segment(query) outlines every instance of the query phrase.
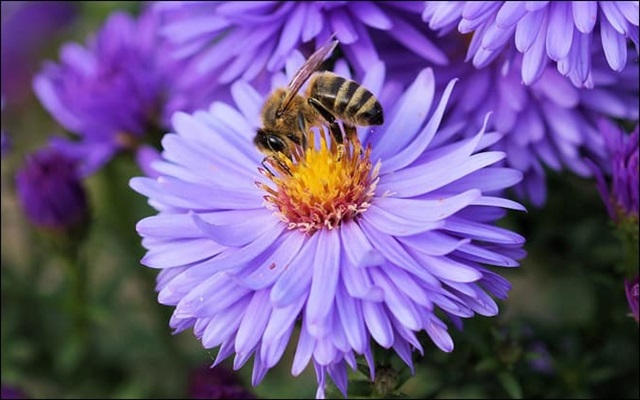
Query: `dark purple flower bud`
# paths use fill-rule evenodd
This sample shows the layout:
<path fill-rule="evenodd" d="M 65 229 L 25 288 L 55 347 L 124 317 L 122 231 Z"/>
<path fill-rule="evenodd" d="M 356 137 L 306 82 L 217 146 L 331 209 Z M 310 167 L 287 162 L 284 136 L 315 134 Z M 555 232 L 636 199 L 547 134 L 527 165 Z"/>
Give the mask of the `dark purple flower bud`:
<path fill-rule="evenodd" d="M 29 221 L 36 226 L 47 230 L 67 232 L 72 229 L 79 227 L 85 222 L 88 215 L 88 206 L 87 197 L 76 167 L 76 163 L 51 148 L 44 148 L 28 156 L 25 165 L 16 173 L 16 188 L 19 201 Z"/>
<path fill-rule="evenodd" d="M 255 395 L 245 388 L 243 384 L 233 372 L 221 366 L 217 366 L 213 368 L 205 366 L 196 369 L 192 371 L 189 377 L 189 391 L 188 396 L 192 399 L 256 399 Z"/>

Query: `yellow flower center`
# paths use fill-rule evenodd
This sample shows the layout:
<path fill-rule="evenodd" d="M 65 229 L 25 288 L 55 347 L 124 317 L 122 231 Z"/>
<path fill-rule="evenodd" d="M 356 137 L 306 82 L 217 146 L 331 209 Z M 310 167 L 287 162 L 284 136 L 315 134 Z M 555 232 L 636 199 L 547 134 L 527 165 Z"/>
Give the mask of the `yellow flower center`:
<path fill-rule="evenodd" d="M 370 161 L 371 146 L 364 150 L 356 134 L 351 135 L 343 144 L 336 144 L 333 140 L 328 140 L 326 130 L 322 129 L 320 135 L 320 144 L 316 146 L 315 133 L 308 132 L 309 147 L 305 151 L 300 148 L 294 148 L 292 160 L 279 153 L 266 158 L 265 163 L 269 168 L 259 170 L 262 174 L 269 178 L 275 187 L 260 182 L 256 183 L 268 193 L 265 197 L 268 207 L 275 209 L 283 221 L 288 224 L 289 229 L 299 229 L 306 233 L 311 234 L 323 228 L 333 229 L 339 226 L 342 221 L 352 219 L 367 209 L 373 196 L 378 180 L 379 162 L 374 168 Z"/>

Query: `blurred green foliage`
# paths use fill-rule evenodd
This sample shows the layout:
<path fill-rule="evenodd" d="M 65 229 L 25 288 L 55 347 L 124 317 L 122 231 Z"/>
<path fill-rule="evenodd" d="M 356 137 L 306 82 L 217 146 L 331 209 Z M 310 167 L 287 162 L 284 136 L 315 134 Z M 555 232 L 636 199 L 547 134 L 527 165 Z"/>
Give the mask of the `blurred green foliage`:
<path fill-rule="evenodd" d="M 128 179 L 141 174 L 130 156 L 122 155 L 86 181 L 92 207 L 92 222 L 77 260 L 70 261 L 86 275 L 86 332 L 75 332 L 72 283 L 64 272 L 69 260 L 56 254 L 51 242 L 30 227 L 22 215 L 15 197 L 13 175 L 26 154 L 44 144 L 48 135 L 61 131 L 31 94 L 22 104 L 8 104 L 2 115 L 2 128 L 10 133 L 14 148 L 2 161 L 2 291 L 1 358 L 2 383 L 21 386 L 31 398 L 185 398 L 189 371 L 213 360 L 216 352 L 203 349 L 190 331 L 173 336 L 167 323 L 173 309 L 157 304 L 154 287 L 156 271 L 143 267 L 139 261 L 144 253 L 134 226 L 138 220 L 153 213 L 143 198 L 128 188 Z M 638 271 L 637 247 L 626 249 L 613 227 L 592 181 L 549 171 L 549 201 L 543 209 L 529 208 L 527 213 L 511 212 L 502 224 L 527 237 L 527 255 L 520 268 L 500 270 L 514 285 L 508 300 L 500 303 L 502 313 L 496 318 L 478 317 L 465 321 L 463 332 L 451 327 L 456 349 L 450 354 L 441 352 L 421 333 L 425 355 L 414 354 L 415 375 L 396 357 L 377 352 L 378 378 L 373 385 L 361 372 L 352 372 L 349 397 L 470 398 L 639 398 L 638 324 L 630 316 L 622 282 L 629 269 Z M 295 379 L 289 373 L 298 336 L 294 335 L 285 356 L 254 391 L 261 398 L 312 398 L 315 393 L 315 375 L 311 367 Z M 57 49 L 64 40 L 84 41 L 84 36 L 98 26 L 111 11 L 118 9 L 137 10 L 139 2 L 80 2 L 78 18 L 45 48 L 41 57 L 57 58 Z M 250 382 L 252 361 L 238 372 L 245 382 Z M 327 394 L 334 397 L 342 397 L 334 387 Z"/>

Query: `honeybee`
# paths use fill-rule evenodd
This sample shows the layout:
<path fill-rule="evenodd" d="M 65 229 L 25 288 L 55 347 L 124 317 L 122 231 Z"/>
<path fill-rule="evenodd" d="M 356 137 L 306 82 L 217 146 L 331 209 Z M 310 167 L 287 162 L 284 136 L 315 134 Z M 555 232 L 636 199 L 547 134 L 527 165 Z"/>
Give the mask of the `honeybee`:
<path fill-rule="evenodd" d="M 310 127 L 327 124 L 334 139 L 340 145 L 343 141 L 343 136 L 337 121 L 341 119 L 346 131 L 355 134 L 355 125 L 366 126 L 383 124 L 383 110 L 375 95 L 357 82 L 328 71 L 316 72 L 326 57 L 332 53 L 338 44 L 338 40 L 330 40 L 311 55 L 297 72 L 286 88 L 278 88 L 267 98 L 261 111 L 262 127 L 258 129 L 254 141 L 255 146 L 268 157 L 280 152 L 290 159 L 296 146 L 307 149 L 306 135 Z M 304 95 L 298 94 L 300 87 L 312 76 Z"/>

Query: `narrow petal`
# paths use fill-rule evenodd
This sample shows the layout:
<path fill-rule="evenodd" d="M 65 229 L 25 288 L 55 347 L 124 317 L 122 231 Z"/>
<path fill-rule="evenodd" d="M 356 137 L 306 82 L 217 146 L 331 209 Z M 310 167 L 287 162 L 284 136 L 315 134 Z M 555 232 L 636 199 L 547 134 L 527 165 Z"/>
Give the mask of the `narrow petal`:
<path fill-rule="evenodd" d="M 213 348 L 218 346 L 226 340 L 230 338 L 236 331 L 241 322 L 248 304 L 251 300 L 251 296 L 247 296 L 234 304 L 226 310 L 214 316 L 206 328 L 201 339 L 202 343 L 205 348 Z"/>
<path fill-rule="evenodd" d="M 282 337 L 289 328 L 293 327 L 296 319 L 300 316 L 300 312 L 306 300 L 307 296 L 301 296 L 299 300 L 286 307 L 273 309 L 268 323 L 265 328 L 262 340 L 264 345 L 266 343 L 268 344 Z"/>
<path fill-rule="evenodd" d="M 272 230 L 259 237 L 254 241 L 240 248 L 228 248 L 212 259 L 201 264 L 209 267 L 211 272 L 232 269 L 236 269 L 244 266 L 248 263 L 257 259 L 264 252 L 273 247 L 275 242 L 283 231 L 282 228 L 278 230 Z"/>
<path fill-rule="evenodd" d="M 387 277 L 382 274 L 379 270 L 374 268 L 371 272 L 374 282 L 383 289 L 385 296 L 384 303 L 395 317 L 405 326 L 412 330 L 420 330 L 420 320 L 419 311 L 411 301 L 401 293 L 397 291 L 395 287 L 390 282 Z"/>
<path fill-rule="evenodd" d="M 429 316 L 425 328 L 426 331 L 435 344 L 444 352 L 449 352 L 453 351 L 454 346 L 453 341 L 451 337 L 448 333 L 446 329 L 441 322 L 437 318 L 433 316 Z M 436 320 L 441 323 L 435 323 Z"/>
<path fill-rule="evenodd" d="M 454 164 L 453 159 L 446 163 L 441 159 L 413 167 L 406 168 L 391 175 L 389 180 L 386 175 L 382 177 L 377 188 L 383 192 L 389 191 L 395 194 L 396 197 L 412 197 L 421 195 L 442 187 L 463 177 L 470 173 L 496 163 L 505 157 L 504 153 L 498 152 L 484 152 L 486 153 L 475 154 L 458 164 Z"/>
<path fill-rule="evenodd" d="M 151 268 L 168 268 L 192 263 L 208 259 L 218 254 L 224 250 L 224 247 L 219 245 L 208 239 L 193 239 L 171 240 L 166 241 L 160 246 L 156 246 L 150 247 L 145 255 L 141 260 L 142 264 Z"/>
<path fill-rule="evenodd" d="M 266 327 L 271 315 L 271 305 L 268 300 L 269 294 L 268 290 L 262 290 L 254 293 L 250 303 L 245 311 L 236 336 L 236 353 L 245 354 L 251 352 L 259 342 Z"/>
<path fill-rule="evenodd" d="M 468 242 L 470 239 L 462 239 L 451 236 L 439 231 L 432 231 L 417 235 L 398 238 L 401 243 L 417 248 L 426 254 L 434 256 L 442 256 L 451 253 L 463 244 Z"/>
<path fill-rule="evenodd" d="M 365 350 L 366 344 L 368 338 L 366 332 L 364 320 L 361 307 L 361 302 L 351 297 L 346 291 L 345 287 L 342 284 L 338 286 L 336 294 L 336 303 L 337 313 L 347 339 L 352 348 L 358 353 L 362 354 Z"/>
<path fill-rule="evenodd" d="M 394 285 L 413 301 L 424 308 L 430 310 L 433 308 L 433 304 L 429 299 L 427 293 L 410 274 L 399 268 L 394 268 L 392 269 L 382 270 L 382 271 Z"/>
<path fill-rule="evenodd" d="M 313 274 L 313 259 L 318 250 L 317 249 L 319 235 L 313 235 L 306 243 L 295 258 L 272 287 L 270 298 L 272 304 L 277 308 L 286 306 L 298 300 L 303 293 L 306 292 L 311 282 Z"/>
<path fill-rule="evenodd" d="M 348 379 L 347 370 L 344 362 L 338 362 L 340 363 L 335 363 L 328 366 L 327 371 L 334 382 L 342 394 L 344 398 L 348 398 L 347 393 Z"/>
<path fill-rule="evenodd" d="M 512 1 L 508 2 L 504 2 L 504 3 L 496 15 L 496 19 L 495 22 L 497 26 L 503 28 L 510 27 L 514 25 L 523 17 L 527 14 L 527 10 L 525 7 L 524 2 L 520 1 Z"/>
<path fill-rule="evenodd" d="M 295 354 L 294 358 L 291 372 L 293 376 L 297 376 L 305 369 L 309 362 L 314 351 L 316 344 L 316 340 L 308 333 L 303 324 L 303 326 L 300 332 L 298 343 Z"/>
<path fill-rule="evenodd" d="M 625 37 L 617 33 L 612 25 L 607 20 L 603 19 L 600 24 L 601 30 L 601 38 L 604 52 L 609 65 L 613 70 L 619 72 L 623 70 L 627 62 L 627 41 Z"/>
<path fill-rule="evenodd" d="M 377 247 L 384 256 L 392 263 L 421 279 L 427 286 L 435 288 L 440 288 L 440 282 L 413 258 L 397 241 L 394 237 L 376 232 L 374 228 L 365 221 L 362 221 L 361 225 L 368 236 L 372 240 L 372 244 Z"/>
<path fill-rule="evenodd" d="M 640 22 L 639 10 L 640 6 L 637 1 L 619 1 L 615 3 L 616 7 L 625 18 L 629 22 L 637 28 Z"/>
<path fill-rule="evenodd" d="M 526 211 L 526 208 L 521 204 L 511 200 L 498 197 L 488 196 L 483 196 L 477 200 L 473 202 L 474 205 L 478 205 L 494 207 L 499 207 L 512 209 L 522 211 Z"/>
<path fill-rule="evenodd" d="M 541 30 L 543 21 L 545 16 L 545 10 L 540 10 L 542 11 L 531 12 L 524 16 L 517 26 L 515 34 L 515 43 L 517 50 L 523 53 L 528 52 L 536 40 Z"/>
<path fill-rule="evenodd" d="M 362 309 L 365 322 L 370 334 L 377 343 L 384 348 L 389 348 L 393 345 L 394 337 L 393 330 L 391 324 L 384 308 L 380 303 L 374 303 L 366 301 L 362 301 Z"/>
<path fill-rule="evenodd" d="M 600 25 L 602 25 L 606 21 L 608 22 L 613 30 L 623 36 L 627 34 L 628 24 L 625 17 L 622 14 L 616 5 L 617 2 L 610 2 L 604 1 L 602 2 L 598 2 L 604 18 L 601 18 Z"/>
<path fill-rule="evenodd" d="M 547 64 L 548 60 L 545 50 L 546 49 L 547 25 L 547 20 L 544 18 L 537 36 L 531 47 L 524 54 L 522 62 L 522 75 L 523 81 L 527 86 L 538 80 L 542 74 Z"/>
<path fill-rule="evenodd" d="M 371 206 L 362 217 L 363 221 L 367 221 L 373 227 L 380 232 L 397 237 L 413 235 L 440 228 L 442 225 L 441 221 L 429 221 L 425 222 L 419 221 L 414 221 L 391 213 L 383 208 Z"/>
<path fill-rule="evenodd" d="M 435 89 L 435 80 L 432 69 L 424 69 L 418 75 L 412 84 L 408 87 L 403 95 L 394 106 L 391 112 L 391 118 L 384 123 L 393 128 L 394 131 L 403 133 L 400 135 L 381 135 L 371 155 L 371 159 L 387 159 L 391 155 L 406 147 L 407 143 L 414 138 L 425 119 L 426 112 L 430 109 Z"/>
<path fill-rule="evenodd" d="M 218 274 L 206 280 L 186 294 L 176 306 L 175 315 L 181 318 L 200 317 L 204 314 L 209 316 L 217 313 L 233 304 L 244 296 L 250 292 L 245 289 L 232 284 L 223 274 Z"/>
<path fill-rule="evenodd" d="M 195 212 L 189 211 L 188 215 L 190 215 L 196 226 L 210 239 L 222 245 L 232 247 L 242 247 L 254 241 L 260 236 L 268 231 L 276 232 L 281 229 L 276 228 L 281 222 L 269 212 L 265 212 L 263 218 L 247 219 L 234 224 L 222 225 L 212 224 L 205 221 Z"/>
<path fill-rule="evenodd" d="M 448 197 L 442 197 L 435 200 L 422 200 L 388 197 L 375 198 L 375 207 L 382 209 L 410 221 L 421 222 L 432 222 L 444 219 L 455 213 L 480 198 L 481 192 L 476 189 L 471 189 L 462 193 Z M 375 209 L 373 204 L 370 209 Z"/>
<path fill-rule="evenodd" d="M 500 227 L 468 221 L 462 220 L 455 217 L 452 217 L 446 220 L 446 229 L 463 235 L 470 238 L 496 243 L 511 244 L 520 244 L 524 243 L 524 238 L 520 235 Z"/>
<path fill-rule="evenodd" d="M 331 365 L 338 356 L 338 350 L 332 343 L 330 335 L 328 335 L 318 340 L 315 347 L 313 355 L 314 362 L 324 366 Z"/>
<path fill-rule="evenodd" d="M 385 12 L 380 9 L 374 2 L 358 2 L 352 9 L 352 13 L 365 24 L 374 28 L 381 30 L 387 30 L 392 28 L 393 24 L 387 16 Z"/>
<path fill-rule="evenodd" d="M 423 266 L 431 273 L 439 278 L 455 282 L 474 282 L 480 279 L 482 275 L 477 269 L 460 262 L 458 262 L 448 257 L 428 255 L 419 251 L 419 249 L 415 248 L 411 252 L 411 254 L 420 261 Z"/>
<path fill-rule="evenodd" d="M 575 25 L 578 30 L 583 33 L 591 33 L 596 23 L 598 7 L 598 1 L 583 1 L 579 2 L 572 2 L 572 14 Z"/>
<path fill-rule="evenodd" d="M 455 78 L 449 82 L 445 88 L 438 104 L 429 121 L 423 129 L 417 135 L 410 146 L 406 146 L 400 149 L 398 153 L 386 159 L 381 168 L 382 173 L 392 172 L 404 168 L 412 163 L 424 152 L 431 142 L 439 127 L 454 86 L 457 81 Z"/>
<path fill-rule="evenodd" d="M 548 29 L 546 37 L 546 50 L 549 57 L 554 60 L 557 61 L 567 56 L 571 47 L 572 43 L 574 25 L 570 23 L 571 19 L 571 4 L 562 2 L 555 2 L 550 5 L 549 14 Z"/>
<path fill-rule="evenodd" d="M 354 43 L 358 38 L 357 34 L 354 28 L 353 23 L 348 16 L 343 13 L 336 12 L 330 14 L 329 20 L 338 40 L 346 45 Z"/>
<path fill-rule="evenodd" d="M 238 276 L 239 284 L 253 290 L 259 290 L 272 285 L 281 274 L 289 268 L 293 260 L 297 255 L 301 248 L 305 247 L 305 236 L 301 235 L 296 232 L 286 231 L 278 238 L 273 247 L 274 251 L 266 257 L 264 261 L 260 264 L 256 263 L 246 276 Z"/>
<path fill-rule="evenodd" d="M 382 264 L 385 260 L 378 250 L 373 247 L 356 222 L 348 222 L 341 225 L 340 233 L 343 245 L 342 247 L 351 264 L 357 267 L 365 267 L 378 265 Z"/>
<path fill-rule="evenodd" d="M 340 273 L 340 243 L 338 233 L 324 229 L 315 234 L 319 236 L 316 254 L 312 262 L 313 268 L 313 276 L 309 296 L 305 310 L 307 324 L 312 325 L 322 320 L 328 313 L 332 306 L 338 280 Z"/>
<path fill-rule="evenodd" d="M 290 323 L 283 333 L 274 342 L 262 342 L 260 352 L 260 356 L 266 368 L 270 368 L 276 365 L 283 355 L 292 334 L 294 325 Z"/>
<path fill-rule="evenodd" d="M 445 53 L 444 53 L 435 45 L 416 29 L 401 19 L 390 14 L 389 16 L 393 25 L 393 29 L 388 30 L 389 35 L 396 39 L 400 43 L 406 47 L 427 60 L 439 65 L 444 65 L 449 61 Z"/>

